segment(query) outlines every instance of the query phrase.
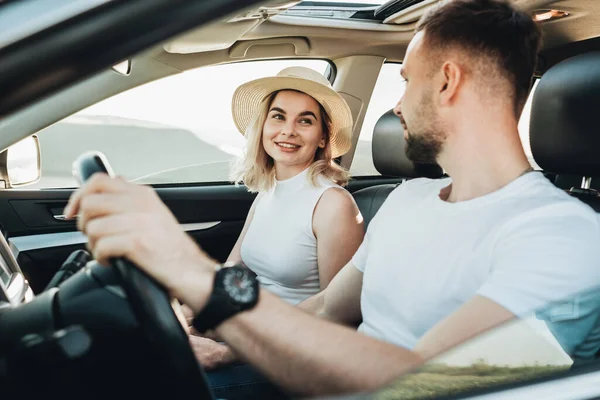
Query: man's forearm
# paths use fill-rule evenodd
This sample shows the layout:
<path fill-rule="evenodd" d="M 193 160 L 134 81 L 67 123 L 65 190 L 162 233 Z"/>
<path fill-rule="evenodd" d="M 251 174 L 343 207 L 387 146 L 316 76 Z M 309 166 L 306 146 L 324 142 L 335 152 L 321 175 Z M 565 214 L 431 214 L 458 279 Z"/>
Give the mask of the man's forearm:
<path fill-rule="evenodd" d="M 323 318 L 328 319 L 324 307 L 324 299 L 323 292 L 319 292 L 318 294 L 312 296 L 298 304 L 296 307 L 311 314 Z"/>
<path fill-rule="evenodd" d="M 330 307 L 327 307 L 327 299 L 324 290 L 298 304 L 296 307 L 308 313 L 318 317 L 324 319 L 340 324 L 355 327 L 356 323 L 355 318 L 351 317 L 351 313 L 347 313 L 345 314 L 343 309 L 338 309 L 337 311 L 331 312 Z"/>
<path fill-rule="evenodd" d="M 256 366 L 275 382 L 295 393 L 305 395 L 350 393 L 374 389 L 391 382 L 397 377 L 421 363 L 421 359 L 417 354 L 399 347 L 370 338 L 350 329 L 312 316 L 286 304 L 263 290 L 259 304 L 252 310 L 238 315 L 222 324 L 218 329 L 219 333 L 239 356 Z"/>

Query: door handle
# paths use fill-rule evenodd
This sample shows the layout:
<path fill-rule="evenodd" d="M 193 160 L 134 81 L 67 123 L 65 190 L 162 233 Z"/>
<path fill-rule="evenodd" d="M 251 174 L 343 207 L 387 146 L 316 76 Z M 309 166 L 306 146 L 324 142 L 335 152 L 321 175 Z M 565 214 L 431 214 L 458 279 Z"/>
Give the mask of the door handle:
<path fill-rule="evenodd" d="M 63 214 L 59 214 L 57 215 L 53 215 L 53 217 L 55 220 L 62 221 L 68 221 L 67 216 Z"/>

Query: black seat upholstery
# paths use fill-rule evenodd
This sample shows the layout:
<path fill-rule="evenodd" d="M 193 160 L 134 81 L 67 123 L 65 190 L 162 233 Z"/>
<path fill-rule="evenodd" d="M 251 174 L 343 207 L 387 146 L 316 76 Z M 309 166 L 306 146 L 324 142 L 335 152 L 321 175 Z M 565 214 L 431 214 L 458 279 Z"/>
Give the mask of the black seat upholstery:
<path fill-rule="evenodd" d="M 600 130 L 597 128 L 595 118 L 600 107 L 600 52 L 592 52 L 567 59 L 549 69 L 541 78 L 533 98 L 530 122 L 530 140 L 532 152 L 535 160 L 543 169 L 557 174 L 555 184 L 594 208 L 595 212 L 600 212 L 600 197 L 591 184 L 591 177 L 600 177 L 600 158 L 597 153 L 600 146 Z M 596 308 L 590 317 L 597 318 L 588 335 L 591 344 L 579 345 L 585 349 L 596 343 L 600 327 Z M 575 359 L 574 368 L 579 364 L 580 360 Z M 580 318 L 586 318 L 583 313 Z M 600 357 L 600 351 L 595 356 Z"/>
<path fill-rule="evenodd" d="M 374 128 L 372 147 L 372 155 L 375 168 L 384 176 L 397 177 L 407 179 L 418 177 L 440 178 L 443 174 L 443 170 L 437 165 L 425 164 L 415 164 L 406 157 L 404 149 L 405 143 L 403 128 L 398 117 L 390 110 L 381 116 Z M 368 225 L 390 193 L 399 184 L 383 184 L 362 189 L 352 193 L 364 219 L 366 229 Z"/>
<path fill-rule="evenodd" d="M 530 123 L 530 144 L 535 161 L 546 171 L 557 174 L 557 184 L 592 207 L 600 212 L 600 198 L 597 191 L 592 188 L 591 177 L 600 177 L 600 159 L 597 152 L 600 147 L 600 132 L 597 128 L 595 118 L 600 108 L 600 52 L 590 52 L 566 60 L 554 66 L 543 75 L 534 94 L 532 105 Z M 574 187 L 570 186 L 577 182 L 581 182 Z"/>
<path fill-rule="evenodd" d="M 562 189 L 570 191 L 574 189 L 579 189 L 582 185 L 583 178 L 581 175 L 563 174 L 559 174 L 561 175 L 556 175 L 553 181 L 556 186 Z M 600 187 L 600 179 L 596 180 L 592 180 L 590 189 L 598 190 Z"/>
<path fill-rule="evenodd" d="M 362 216 L 363 216 L 365 229 L 367 229 L 368 225 L 388 196 L 399 184 L 381 184 L 383 185 L 378 185 L 361 189 L 353 193 L 354 198 L 360 211 Z"/>

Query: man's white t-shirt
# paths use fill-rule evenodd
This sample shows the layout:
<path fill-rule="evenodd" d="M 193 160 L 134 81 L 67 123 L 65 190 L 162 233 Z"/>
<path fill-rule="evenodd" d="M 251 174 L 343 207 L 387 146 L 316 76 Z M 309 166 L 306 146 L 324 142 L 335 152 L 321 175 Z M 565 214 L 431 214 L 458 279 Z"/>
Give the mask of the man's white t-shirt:
<path fill-rule="evenodd" d="M 415 179 L 402 184 L 391 193 L 370 224 L 363 242 L 353 258 L 353 264 L 364 273 L 361 300 L 363 322 L 358 330 L 365 334 L 407 348 L 412 349 L 426 332 L 474 296 L 479 295 L 490 299 L 520 317 L 549 303 L 594 286 L 600 286 L 600 224 L 596 213 L 588 206 L 552 185 L 540 172 L 531 172 L 520 177 L 501 189 L 487 195 L 467 201 L 452 203 L 440 200 L 439 191 L 450 184 L 451 180 Z"/>

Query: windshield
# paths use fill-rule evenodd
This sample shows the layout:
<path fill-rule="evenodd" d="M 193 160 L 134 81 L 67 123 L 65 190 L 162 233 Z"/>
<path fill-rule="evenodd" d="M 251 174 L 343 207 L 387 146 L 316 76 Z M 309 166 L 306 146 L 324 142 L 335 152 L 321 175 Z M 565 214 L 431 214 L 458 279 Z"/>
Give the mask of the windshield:
<path fill-rule="evenodd" d="M 544 308 L 510 321 L 472 339 L 432 359 L 420 368 L 404 376 L 373 395 L 373 399 L 421 399 L 462 398 L 467 395 L 499 390 L 505 387 L 569 374 L 576 374 L 580 367 L 600 363 L 597 357 L 600 347 L 600 288 L 586 291 L 553 303 Z"/>
<path fill-rule="evenodd" d="M 0 25 L 2 28 L 2 34 L 0 37 L 0 48 L 4 47 L 28 36 L 34 33 L 59 23 L 67 19 L 99 6 L 113 0 L 36 0 L 38 1 L 20 2 L 6 2 L 4 5 L 0 0 L 0 5 L 3 11 L 0 17 Z M 15 21 L 24 21 L 24 23 L 15 23 Z"/>

